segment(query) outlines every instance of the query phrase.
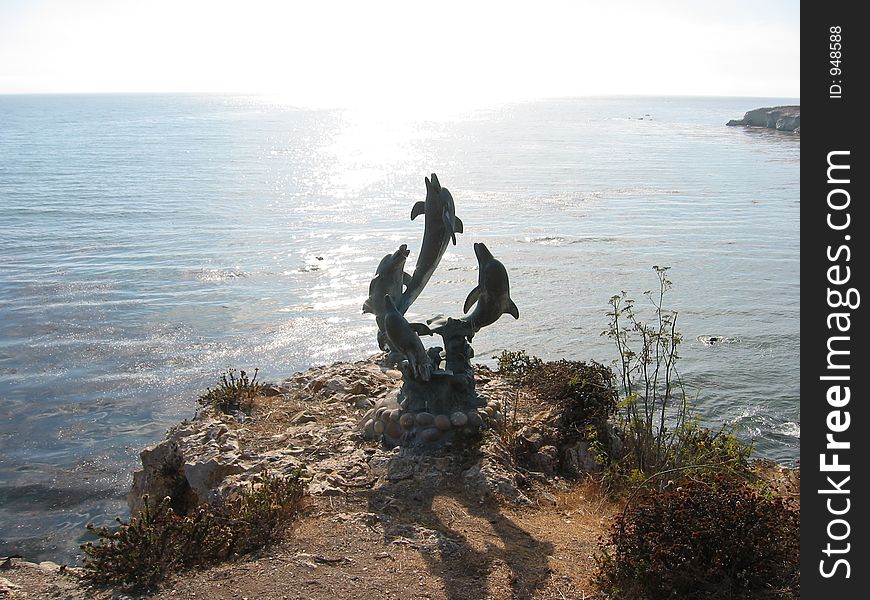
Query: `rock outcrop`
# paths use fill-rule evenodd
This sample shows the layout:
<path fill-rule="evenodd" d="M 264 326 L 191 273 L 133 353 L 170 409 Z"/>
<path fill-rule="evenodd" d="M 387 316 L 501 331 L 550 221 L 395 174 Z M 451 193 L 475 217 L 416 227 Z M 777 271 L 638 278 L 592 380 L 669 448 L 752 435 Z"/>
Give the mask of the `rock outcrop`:
<path fill-rule="evenodd" d="M 127 497 L 132 514 L 143 509 L 143 495 L 153 499 L 171 496 L 174 511 L 185 515 L 201 504 L 216 502 L 255 482 L 264 470 L 276 475 L 304 468 L 310 496 L 340 496 L 362 488 L 376 490 L 408 479 L 434 488 L 460 483 L 467 493 L 478 501 L 494 499 L 516 505 L 531 505 L 529 475 L 545 483 L 559 468 L 563 453 L 573 451 L 571 467 L 591 465 L 589 458 L 578 458 L 576 449 L 553 448 L 548 436 L 542 436 L 539 444 L 525 440 L 536 459 L 520 467 L 505 446 L 498 427 L 505 421 L 499 410 L 511 388 L 492 371 L 478 367 L 479 392 L 487 407 L 471 416 L 489 422 L 485 427 L 493 430 L 474 451 L 416 452 L 371 439 L 373 412 L 394 400 L 401 382 L 401 373 L 381 363 L 378 356 L 363 361 L 312 368 L 280 383 L 267 385 L 264 395 L 256 399 L 250 415 L 228 414 L 207 406 L 193 419 L 168 430 L 165 440 L 141 451 L 142 468 L 134 473 L 132 488 Z M 452 428 L 467 424 L 458 415 L 450 415 Z"/>
<path fill-rule="evenodd" d="M 771 108 L 760 108 L 748 111 L 741 120 L 731 120 L 725 125 L 734 126 L 764 127 L 786 132 L 800 133 L 800 106 L 780 106 Z"/>

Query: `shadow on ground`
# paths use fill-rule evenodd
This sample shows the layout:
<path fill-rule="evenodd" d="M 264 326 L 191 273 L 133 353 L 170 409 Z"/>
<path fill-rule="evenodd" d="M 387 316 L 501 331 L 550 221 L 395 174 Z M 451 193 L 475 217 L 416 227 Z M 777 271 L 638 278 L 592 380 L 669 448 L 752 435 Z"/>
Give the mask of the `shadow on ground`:
<path fill-rule="evenodd" d="M 549 558 L 553 553 L 553 544 L 537 539 L 504 514 L 498 503 L 493 500 L 482 501 L 465 490 L 459 468 L 445 471 L 440 477 L 420 477 L 418 472 L 397 480 L 388 479 L 386 483 L 368 493 L 368 512 L 380 515 L 386 544 L 403 545 L 420 553 L 431 574 L 441 580 L 445 594 L 452 600 L 482 600 L 493 597 L 491 587 L 503 588 L 509 586 L 515 598 L 523 599 L 532 598 L 536 591 L 543 588 L 550 576 Z"/>

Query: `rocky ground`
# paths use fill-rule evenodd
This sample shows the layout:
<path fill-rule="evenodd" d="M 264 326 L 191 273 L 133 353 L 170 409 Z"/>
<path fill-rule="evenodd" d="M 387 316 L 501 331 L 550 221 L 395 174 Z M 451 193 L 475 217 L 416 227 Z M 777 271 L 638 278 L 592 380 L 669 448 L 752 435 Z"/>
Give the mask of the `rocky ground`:
<path fill-rule="evenodd" d="M 360 423 L 366 413 L 401 384 L 401 374 L 373 359 L 352 364 L 342 363 L 313 369 L 266 387 L 249 414 L 228 414 L 209 408 L 169 431 L 164 441 L 142 452 L 143 469 L 136 473 L 129 499 L 133 511 L 141 505 L 142 494 L 177 497 L 177 511 L 231 493 L 266 470 L 273 473 L 305 467 L 309 480 L 305 511 L 282 543 L 235 562 L 175 576 L 147 596 L 157 598 L 482 598 L 591 598 L 592 555 L 613 507 L 601 499 L 594 486 L 554 476 L 562 458 L 579 469 L 590 460 L 580 447 L 561 449 L 546 444 L 546 413 L 484 368 L 477 372 L 480 394 L 504 407 L 517 405 L 516 418 L 526 423 L 526 450 L 536 457 L 534 470 L 518 469 L 513 459 L 518 439 L 490 429 L 479 446 L 436 453 L 417 453 L 385 448 L 360 436 Z M 4 562 L 0 576 L 0 598 L 120 598 L 128 594 L 80 583 L 77 568 L 62 568 L 49 562 L 38 565 L 13 558 Z"/>
<path fill-rule="evenodd" d="M 282 599 L 424 598 L 458 600 L 526 598 L 537 599 L 594 598 L 592 579 L 597 543 L 616 509 L 581 472 L 597 467 L 583 445 L 557 446 L 549 434 L 552 416 L 546 407 L 522 395 L 487 369 L 477 370 L 478 392 L 502 408 L 514 427 L 488 429 L 479 445 L 425 454 L 387 448 L 360 435 L 360 422 L 373 406 L 401 385 L 401 374 L 374 359 L 315 368 L 268 387 L 248 414 L 229 414 L 210 408 L 169 431 L 164 441 L 142 452 L 143 469 L 135 474 L 129 501 L 135 511 L 143 494 L 174 497 L 179 511 L 233 492 L 266 470 L 277 474 L 305 466 L 309 491 L 303 512 L 283 541 L 254 555 L 206 569 L 173 575 L 147 598 Z M 78 578 L 78 569 L 0 558 L 0 598 L 102 599 L 132 597 L 122 592 L 90 586 Z M 796 493 L 796 481 L 784 482 L 784 493 Z M 520 449 L 526 458 L 521 468 L 514 459 Z"/>

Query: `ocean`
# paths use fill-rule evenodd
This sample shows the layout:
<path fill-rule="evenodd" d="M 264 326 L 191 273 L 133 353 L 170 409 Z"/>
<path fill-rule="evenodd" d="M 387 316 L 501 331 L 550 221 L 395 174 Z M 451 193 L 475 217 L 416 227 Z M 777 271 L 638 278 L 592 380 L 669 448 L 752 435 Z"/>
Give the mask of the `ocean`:
<path fill-rule="evenodd" d="M 414 321 L 439 313 L 460 317 L 465 297 L 478 281 L 472 243 L 483 241 L 508 270 L 520 320 L 506 317 L 474 337 L 476 361 L 493 366 L 502 349 L 523 349 L 544 359 L 615 360 L 615 346 L 606 338 L 608 299 L 624 291 L 646 306 L 643 293 L 657 286 L 653 265 L 669 266 L 673 289 L 664 297 L 684 337 L 679 366 L 705 425 L 729 424 L 755 445 L 757 455 L 788 464 L 798 460 L 800 436 L 799 323 L 799 136 L 766 130 L 725 127 L 725 122 L 757 107 L 800 103 L 792 98 L 638 97 L 555 99 L 424 117 L 372 111 L 300 109 L 271 97 L 172 95 L 0 95 L 0 555 L 19 553 L 32 560 L 75 561 L 88 523 L 105 524 L 127 515 L 125 497 L 141 449 L 161 439 L 167 427 L 195 413 L 197 396 L 228 367 L 259 370 L 259 379 L 274 382 L 312 365 L 363 358 L 377 351 L 374 319 L 360 310 L 380 257 L 406 242 L 411 250 L 406 269 L 412 271 L 422 235 L 422 219 L 409 220 L 412 205 L 425 197 L 424 177 L 434 172 L 452 193 L 465 228 L 409 314 Z M 728 343 L 705 344 L 711 335 Z"/>

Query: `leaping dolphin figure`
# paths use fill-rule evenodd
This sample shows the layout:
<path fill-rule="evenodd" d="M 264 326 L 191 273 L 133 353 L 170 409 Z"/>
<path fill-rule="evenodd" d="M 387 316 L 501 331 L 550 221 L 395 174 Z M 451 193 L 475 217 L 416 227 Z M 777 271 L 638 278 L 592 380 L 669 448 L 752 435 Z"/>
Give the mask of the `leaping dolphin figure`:
<path fill-rule="evenodd" d="M 397 298 L 401 296 L 403 285 L 410 282 L 411 276 L 404 272 L 405 261 L 409 254 L 409 251 L 406 244 L 402 244 L 394 253 L 385 255 L 380 262 L 376 270 L 376 275 L 370 282 L 368 299 L 364 303 L 362 309 L 363 313 L 370 313 L 375 315 L 379 331 L 377 336 L 379 347 L 384 351 L 386 338 L 384 324 L 384 315 L 386 310 L 384 299 L 387 294 Z"/>
<path fill-rule="evenodd" d="M 474 251 L 479 263 L 479 283 L 469 294 L 465 302 L 463 312 L 467 314 L 473 304 L 477 303 L 475 310 L 469 315 L 461 319 L 471 324 L 475 332 L 499 319 L 501 315 L 507 313 L 518 319 L 519 313 L 517 306 L 510 297 L 509 280 L 507 272 L 503 264 L 495 258 L 483 243 L 474 243 Z"/>
<path fill-rule="evenodd" d="M 425 216 L 424 233 L 420 252 L 418 256 L 413 276 L 397 305 L 401 314 L 405 313 L 422 291 L 437 267 L 451 239 L 456 244 L 456 233 L 463 233 L 463 223 L 455 214 L 455 206 L 453 198 L 449 191 L 441 186 L 436 174 L 432 173 L 431 179 L 425 178 L 427 192 L 426 199 L 415 204 L 411 212 L 412 221 L 421 214 Z"/>
<path fill-rule="evenodd" d="M 422 343 L 418 334 L 431 335 L 432 333 L 426 325 L 421 323 L 409 323 L 397 308 L 391 296 L 386 295 L 383 300 L 385 307 L 384 323 L 387 341 L 391 349 L 404 355 L 407 360 L 412 376 L 418 380 L 427 381 L 431 379 L 433 364 Z"/>

